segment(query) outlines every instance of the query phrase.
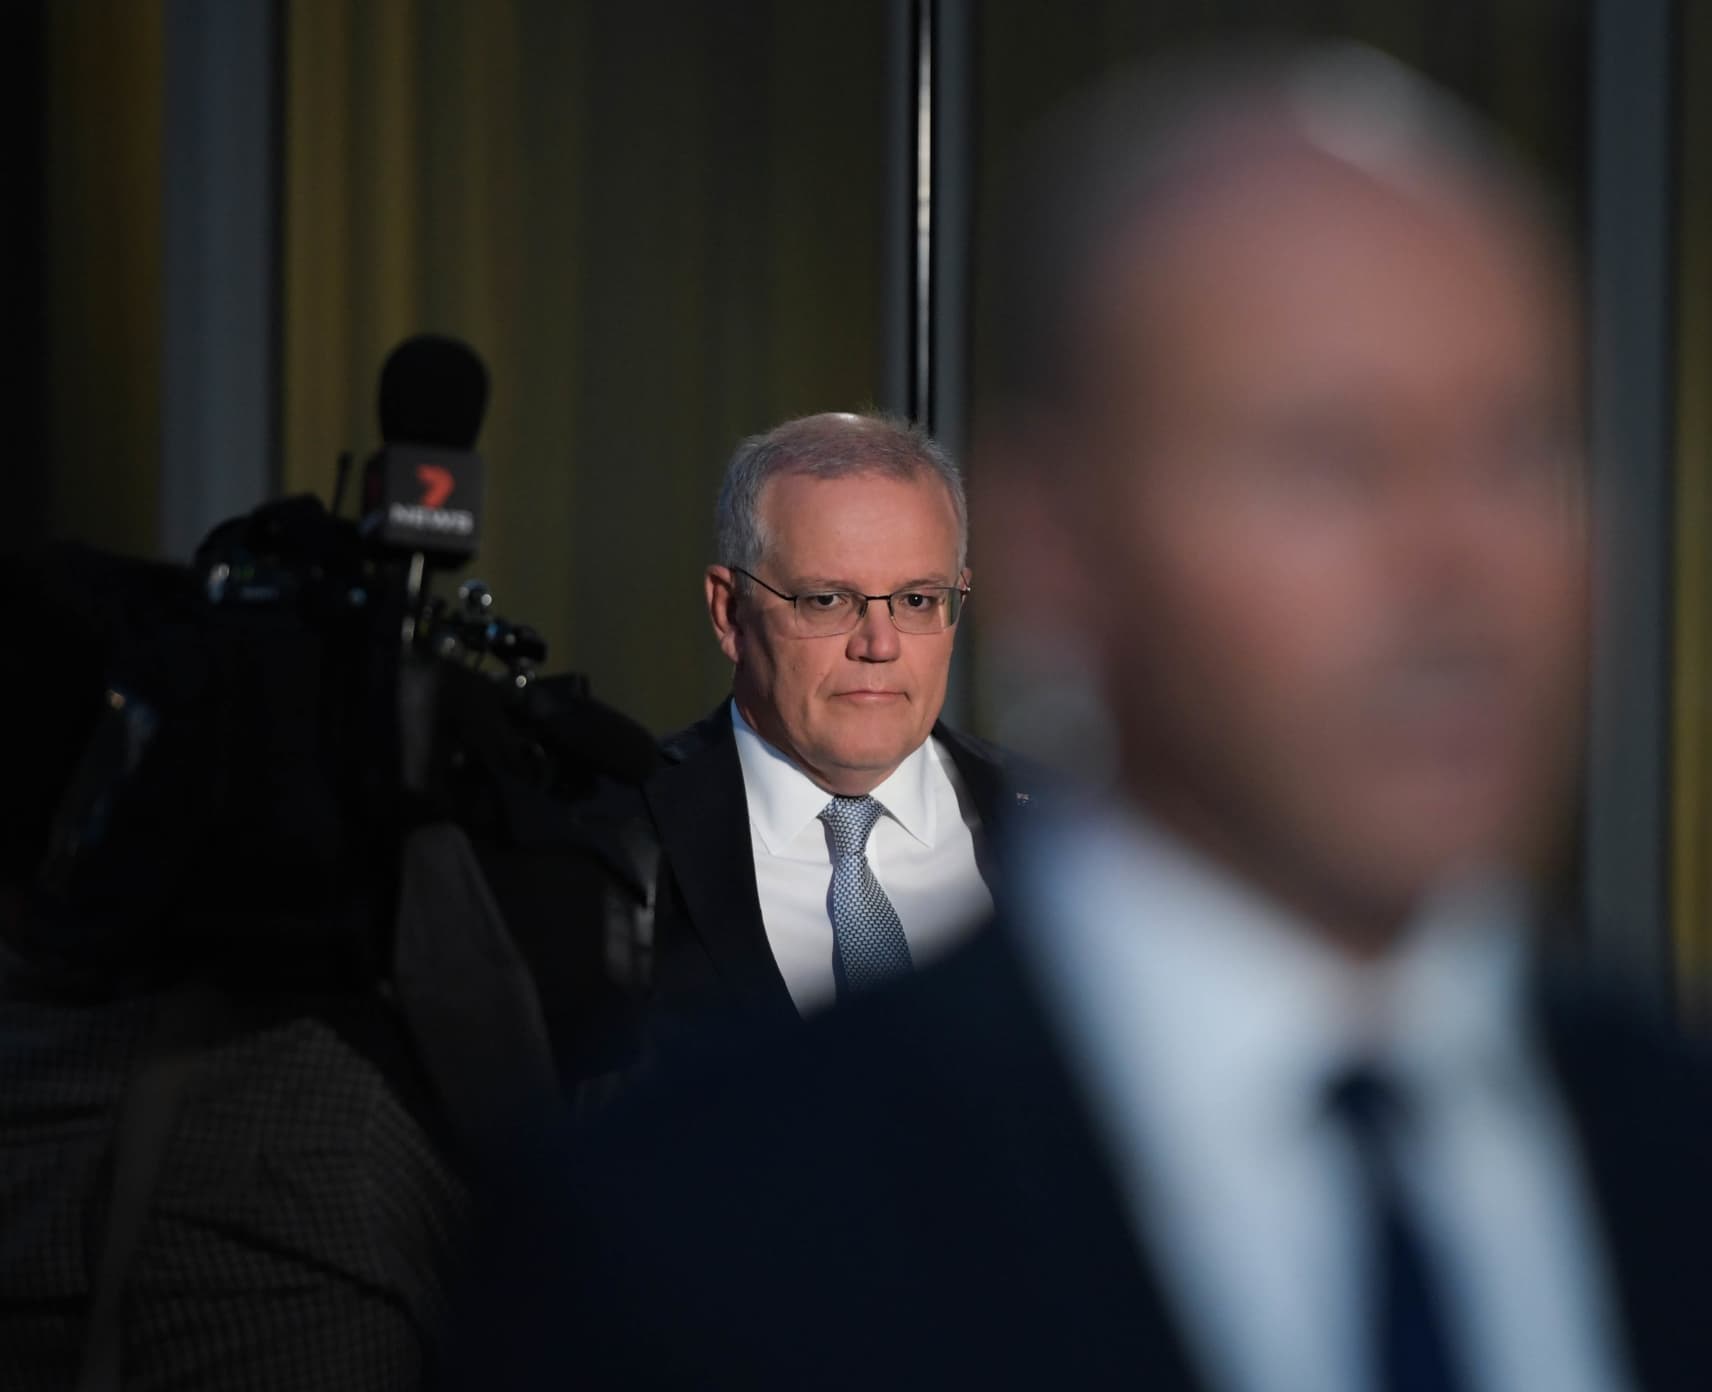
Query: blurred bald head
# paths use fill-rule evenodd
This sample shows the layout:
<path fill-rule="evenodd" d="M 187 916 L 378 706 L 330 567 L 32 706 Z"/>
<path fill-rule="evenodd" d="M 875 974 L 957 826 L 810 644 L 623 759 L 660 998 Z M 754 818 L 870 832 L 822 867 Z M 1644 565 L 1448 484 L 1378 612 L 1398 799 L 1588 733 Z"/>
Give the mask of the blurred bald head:
<path fill-rule="evenodd" d="M 1111 300 L 1113 266 L 1140 259 L 1142 241 L 1184 221 L 1209 194 L 1224 203 L 1226 213 L 1267 220 L 1269 192 L 1293 179 L 1344 176 L 1419 202 L 1456 202 L 1508 227 L 1553 274 L 1566 274 L 1572 260 L 1552 194 L 1480 119 L 1447 93 L 1373 48 L 1347 44 L 1308 48 L 1257 46 L 1206 50 L 1126 73 L 1081 94 L 1044 121 L 1026 142 L 1002 201 L 986 251 L 996 305 L 989 338 L 991 401 L 1063 400 L 1081 387 L 1076 370 L 1099 358 L 1097 324 Z"/>
<path fill-rule="evenodd" d="M 1461 875 L 1533 865 L 1555 817 L 1574 745 L 1583 637 L 1577 327 L 1565 256 L 1541 197 L 1451 99 L 1377 54 L 1343 50 L 1229 58 L 1126 82 L 1083 100 L 1043 135 L 998 263 L 996 369 L 983 464 L 1009 501 L 987 525 L 1009 558 L 1014 613 L 1079 638 L 1096 665 L 1118 733 L 1126 794 L 1352 948 L 1382 946 L 1438 886 Z"/>

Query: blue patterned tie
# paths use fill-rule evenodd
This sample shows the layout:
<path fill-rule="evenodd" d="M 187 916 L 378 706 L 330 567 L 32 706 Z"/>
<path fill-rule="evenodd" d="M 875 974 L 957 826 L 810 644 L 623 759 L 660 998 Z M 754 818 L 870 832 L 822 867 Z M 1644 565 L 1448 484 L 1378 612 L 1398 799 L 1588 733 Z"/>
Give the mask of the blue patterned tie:
<path fill-rule="evenodd" d="M 818 815 L 829 831 L 833 865 L 829 897 L 830 915 L 834 931 L 834 969 L 837 998 L 841 1000 L 911 970 L 911 957 L 898 914 L 873 875 L 864 850 L 870 831 L 886 809 L 872 796 L 850 797 L 836 796 Z"/>

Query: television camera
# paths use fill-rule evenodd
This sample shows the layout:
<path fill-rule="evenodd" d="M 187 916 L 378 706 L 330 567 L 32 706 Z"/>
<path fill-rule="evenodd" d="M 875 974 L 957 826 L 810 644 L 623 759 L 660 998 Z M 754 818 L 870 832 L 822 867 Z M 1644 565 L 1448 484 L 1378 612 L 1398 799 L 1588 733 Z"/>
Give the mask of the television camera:
<path fill-rule="evenodd" d="M 480 539 L 486 469 L 474 446 L 489 388 L 481 360 L 459 341 L 423 334 L 395 348 L 380 375 L 381 448 L 364 465 L 358 516 L 339 516 L 351 461 L 342 460 L 332 508 L 309 496 L 285 498 L 215 527 L 187 566 L 133 560 L 67 544 L 15 564 L 7 589 L 33 622 L 32 665 L 5 683 L 15 755 L 0 882 L 16 885 L 24 903 L 5 935 L 22 957 L 107 987 L 171 980 L 191 971 L 272 987 L 369 984 L 400 971 L 401 910 L 425 900 L 409 882 L 445 872 L 447 854 L 473 857 L 462 879 L 532 967 L 553 973 L 554 1045 L 569 1068 L 590 1021 L 608 1014 L 614 962 L 645 956 L 651 868 L 621 820 L 603 820 L 599 792 L 644 778 L 657 758 L 650 734 L 592 696 L 582 676 L 543 674 L 547 646 L 533 628 L 505 619 L 480 580 L 435 595 L 434 576 L 469 561 Z M 452 835 L 429 856 L 420 832 L 435 826 Z"/>

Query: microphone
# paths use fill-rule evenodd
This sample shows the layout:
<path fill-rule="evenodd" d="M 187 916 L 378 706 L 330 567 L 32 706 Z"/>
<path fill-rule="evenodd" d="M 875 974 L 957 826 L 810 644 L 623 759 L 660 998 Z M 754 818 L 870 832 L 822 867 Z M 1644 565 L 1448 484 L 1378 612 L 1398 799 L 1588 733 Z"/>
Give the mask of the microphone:
<path fill-rule="evenodd" d="M 383 441 L 406 442 L 467 451 L 473 449 L 486 407 L 489 387 L 487 370 L 479 356 L 459 339 L 433 334 L 419 334 L 400 343 L 383 363 L 377 408 Z"/>
<path fill-rule="evenodd" d="M 480 357 L 463 341 L 442 335 L 420 334 L 404 340 L 389 354 L 381 373 L 377 402 L 383 446 L 365 465 L 362 533 L 385 549 L 421 557 L 424 563 L 457 567 L 474 556 L 479 540 L 486 466 L 474 449 L 488 398 L 488 373 Z"/>

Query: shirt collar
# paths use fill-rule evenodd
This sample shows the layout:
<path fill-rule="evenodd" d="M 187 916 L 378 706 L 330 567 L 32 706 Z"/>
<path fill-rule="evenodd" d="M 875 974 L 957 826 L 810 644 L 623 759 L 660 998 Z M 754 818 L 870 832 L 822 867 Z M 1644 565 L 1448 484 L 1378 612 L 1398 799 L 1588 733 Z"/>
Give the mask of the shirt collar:
<path fill-rule="evenodd" d="M 744 783 L 751 826 L 769 854 L 779 854 L 818 818 L 832 796 L 812 781 L 790 758 L 767 741 L 750 726 L 733 700 L 729 707 Z M 932 778 L 939 755 L 931 739 L 910 753 L 872 793 L 888 814 L 914 839 L 931 850 L 937 833 L 937 808 L 932 793 Z"/>
<path fill-rule="evenodd" d="M 1123 1021 L 1135 1062 L 1190 1112 L 1208 1108 L 1295 1109 L 1338 1068 L 1365 1055 L 1427 1091 L 1470 1070 L 1501 1086 L 1526 1054 L 1519 1002 L 1525 966 L 1525 899 L 1513 884 L 1491 879 L 1451 886 L 1425 906 L 1394 952 L 1371 964 L 1353 964 L 1280 906 L 1226 873 L 1150 821 L 1114 810 L 1056 829 L 1033 857 L 1031 935 L 1054 975 L 1071 972 L 1079 995 L 1093 990 L 1104 1018 Z"/>

